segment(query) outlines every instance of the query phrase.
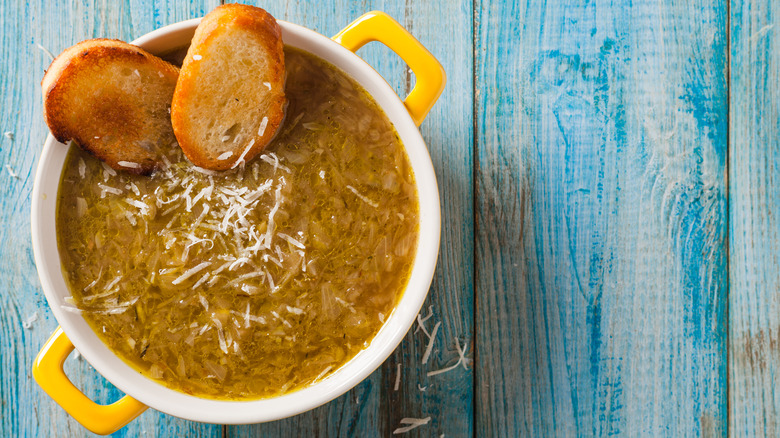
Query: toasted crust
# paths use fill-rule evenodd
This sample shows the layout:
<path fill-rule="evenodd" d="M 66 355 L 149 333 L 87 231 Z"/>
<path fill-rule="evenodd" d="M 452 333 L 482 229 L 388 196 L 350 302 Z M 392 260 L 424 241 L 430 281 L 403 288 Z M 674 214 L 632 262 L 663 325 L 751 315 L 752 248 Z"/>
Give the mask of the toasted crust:
<path fill-rule="evenodd" d="M 178 68 L 148 53 L 140 48 L 118 40 L 92 39 L 77 44 L 67 49 L 52 62 L 41 83 L 44 103 L 44 118 L 54 137 L 61 142 L 71 140 L 115 169 L 144 174 L 151 172 L 160 164 L 160 155 L 175 143 L 169 116 L 169 107 L 179 72 Z"/>
<path fill-rule="evenodd" d="M 263 9 L 239 4 L 229 4 L 218 7 L 204 17 L 197 29 L 182 65 L 180 77 L 173 97 L 171 116 L 174 132 L 181 148 L 190 161 L 200 167 L 215 170 L 226 170 L 248 161 L 262 151 L 273 138 L 283 120 L 286 104 L 284 89 L 285 72 L 281 29 L 275 19 Z"/>

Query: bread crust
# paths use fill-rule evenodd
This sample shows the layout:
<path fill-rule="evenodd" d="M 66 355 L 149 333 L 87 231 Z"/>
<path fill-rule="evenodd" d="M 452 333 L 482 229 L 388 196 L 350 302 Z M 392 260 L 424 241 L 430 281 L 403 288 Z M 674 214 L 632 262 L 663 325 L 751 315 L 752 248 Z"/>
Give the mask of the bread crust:
<path fill-rule="evenodd" d="M 118 40 L 93 39 L 81 42 L 67 49 L 54 59 L 41 81 L 44 118 L 53 136 L 60 142 L 71 140 L 113 168 L 139 174 L 148 174 L 160 165 L 160 150 L 170 147 L 175 140 L 168 116 L 169 105 L 179 72 L 178 68 L 136 46 Z M 126 77 L 116 72 L 130 72 Z"/>
<path fill-rule="evenodd" d="M 262 8 L 238 4 L 226 4 L 218 7 L 205 16 L 196 30 L 190 47 L 182 65 L 180 76 L 175 89 L 171 110 L 171 120 L 178 143 L 189 160 L 197 166 L 214 170 L 227 170 L 250 160 L 264 149 L 273 138 L 283 121 L 287 102 L 284 92 L 285 71 L 283 45 L 281 29 L 275 19 Z M 260 112 L 258 119 L 267 118 L 267 123 L 251 135 L 225 146 L 214 140 L 223 134 L 215 132 L 209 141 L 204 139 L 202 126 L 209 126 L 229 118 L 241 119 L 241 114 L 217 107 L 202 109 L 204 99 L 200 89 L 206 85 L 213 88 L 215 80 L 225 82 L 220 84 L 219 93 L 225 94 L 220 98 L 233 104 L 231 90 L 235 90 L 239 82 L 254 82 L 257 87 L 246 104 Z M 225 38 L 231 38 L 238 43 L 260 48 L 267 58 L 261 61 L 268 67 L 253 75 L 229 78 L 206 78 L 204 73 L 210 62 L 223 62 L 227 65 L 235 65 L 236 51 L 241 49 L 230 47 L 228 51 L 215 49 L 215 44 L 224 44 Z M 215 57 L 232 57 L 215 61 Z M 240 98 L 247 98 L 243 93 Z"/>

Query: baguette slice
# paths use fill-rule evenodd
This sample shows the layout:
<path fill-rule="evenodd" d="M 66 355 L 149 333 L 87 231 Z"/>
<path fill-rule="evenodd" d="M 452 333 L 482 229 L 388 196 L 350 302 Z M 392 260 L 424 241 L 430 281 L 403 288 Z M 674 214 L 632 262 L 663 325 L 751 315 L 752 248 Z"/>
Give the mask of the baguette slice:
<path fill-rule="evenodd" d="M 44 104 L 44 118 L 54 137 L 61 142 L 71 140 L 113 168 L 139 174 L 148 174 L 160 165 L 161 154 L 175 146 L 175 139 L 169 117 L 170 104 L 179 72 L 178 68 L 152 55 L 138 47 L 118 40 L 92 39 L 77 44 L 67 49 L 54 60 L 44 76 L 41 84 Z"/>
<path fill-rule="evenodd" d="M 194 165 L 213 170 L 226 170 L 248 161 L 262 151 L 273 138 L 284 118 L 286 103 L 284 88 L 285 75 L 283 45 L 280 27 L 274 18 L 263 9 L 245 5 L 229 4 L 218 7 L 204 17 L 197 29 L 182 65 L 180 77 L 174 93 L 171 114 L 174 132 L 184 153 Z"/>

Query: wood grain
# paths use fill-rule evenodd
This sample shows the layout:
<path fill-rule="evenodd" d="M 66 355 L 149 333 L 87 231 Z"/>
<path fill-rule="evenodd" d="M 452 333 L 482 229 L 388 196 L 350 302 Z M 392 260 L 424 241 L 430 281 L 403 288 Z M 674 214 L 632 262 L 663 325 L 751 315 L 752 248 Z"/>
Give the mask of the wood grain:
<path fill-rule="evenodd" d="M 318 409 L 281 421 L 255 426 L 230 427 L 227 434 L 240 437 L 335 436 L 373 437 L 391 435 L 405 417 L 433 417 L 429 424 L 411 432 L 405 436 L 472 436 L 472 373 L 462 369 L 428 379 L 426 372 L 453 364 L 457 358 L 454 338 L 471 345 L 473 338 L 473 257 L 472 126 L 473 115 L 471 2 L 459 2 L 408 0 L 404 2 L 384 1 L 353 2 L 341 0 L 287 2 L 275 0 L 257 3 L 275 16 L 310 28 L 330 37 L 361 15 L 371 10 L 381 10 L 393 16 L 424 44 L 442 63 L 449 77 L 445 92 L 422 125 L 421 131 L 431 153 L 439 184 L 442 204 L 442 242 L 438 267 L 425 309 L 431 304 L 435 315 L 425 323 L 429 331 L 438 320 L 442 322 L 431 359 L 425 366 L 420 362 L 428 340 L 422 332 L 410 332 L 400 346 L 382 367 L 354 389 L 338 399 Z M 357 52 L 387 80 L 400 96 L 406 96 L 414 84 L 414 80 L 399 57 L 378 43 L 371 43 Z M 398 363 L 403 377 L 398 391 L 393 391 Z"/>
<path fill-rule="evenodd" d="M 73 437 L 90 435 L 46 395 L 31 378 L 30 369 L 36 354 L 56 325 L 39 285 L 32 255 L 30 231 L 30 198 L 36 165 L 47 131 L 42 117 L 39 81 L 51 60 L 35 45 L 40 44 L 55 54 L 83 39 L 101 37 L 130 40 L 165 24 L 205 14 L 217 1 L 168 2 L 137 0 L 121 3 L 110 1 L 40 1 L 0 0 L 0 82 L 1 96 L 0 131 L 13 133 L 14 138 L 0 137 L 0 167 L 8 166 L 19 178 L 12 177 L 5 167 L 0 175 L 0 241 L 0 276 L 3 292 L 0 296 L 0 387 L 0 435 L 12 437 L 52 436 Z M 222 436 L 222 427 L 185 421 L 149 410 L 116 435 L 125 436 Z M 66 363 L 66 371 L 77 386 L 99 403 L 113 402 L 122 394 L 89 367 L 85 361 L 71 357 Z M 28 330 L 22 324 L 33 315 L 38 315 Z"/>
<path fill-rule="evenodd" d="M 727 216 L 725 168 L 727 143 L 726 2 L 715 0 L 565 2 L 567 1 L 478 1 L 476 6 L 477 186 L 477 276 L 475 432 L 477 436 L 668 436 L 725 435 L 727 416 L 726 380 Z"/>
<path fill-rule="evenodd" d="M 729 309 L 730 364 L 729 397 L 730 414 L 729 429 L 732 436 L 780 436 L 780 395 L 776 390 L 780 368 L 780 276 L 778 269 L 778 255 L 780 251 L 780 218 L 777 214 L 780 203 L 780 194 L 773 184 L 780 178 L 779 161 L 780 153 L 780 97 L 777 84 L 780 77 L 780 26 L 780 4 L 769 0 L 732 0 L 731 5 L 730 36 L 731 46 L 730 77 L 729 188 L 730 246 L 729 263 L 730 286 Z"/>

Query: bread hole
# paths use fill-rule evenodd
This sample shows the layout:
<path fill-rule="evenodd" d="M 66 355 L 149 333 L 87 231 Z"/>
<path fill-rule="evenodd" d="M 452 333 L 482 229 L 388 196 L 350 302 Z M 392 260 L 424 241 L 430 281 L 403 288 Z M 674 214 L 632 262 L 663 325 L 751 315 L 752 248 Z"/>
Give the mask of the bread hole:
<path fill-rule="evenodd" d="M 133 70 L 128 67 L 123 67 L 120 72 L 122 76 L 130 76 L 132 73 L 133 75 Z"/>
<path fill-rule="evenodd" d="M 241 124 L 240 123 L 236 123 L 231 126 L 225 131 L 223 133 L 220 139 L 221 139 L 222 142 L 226 142 L 231 140 L 232 139 L 240 132 L 241 128 Z"/>

